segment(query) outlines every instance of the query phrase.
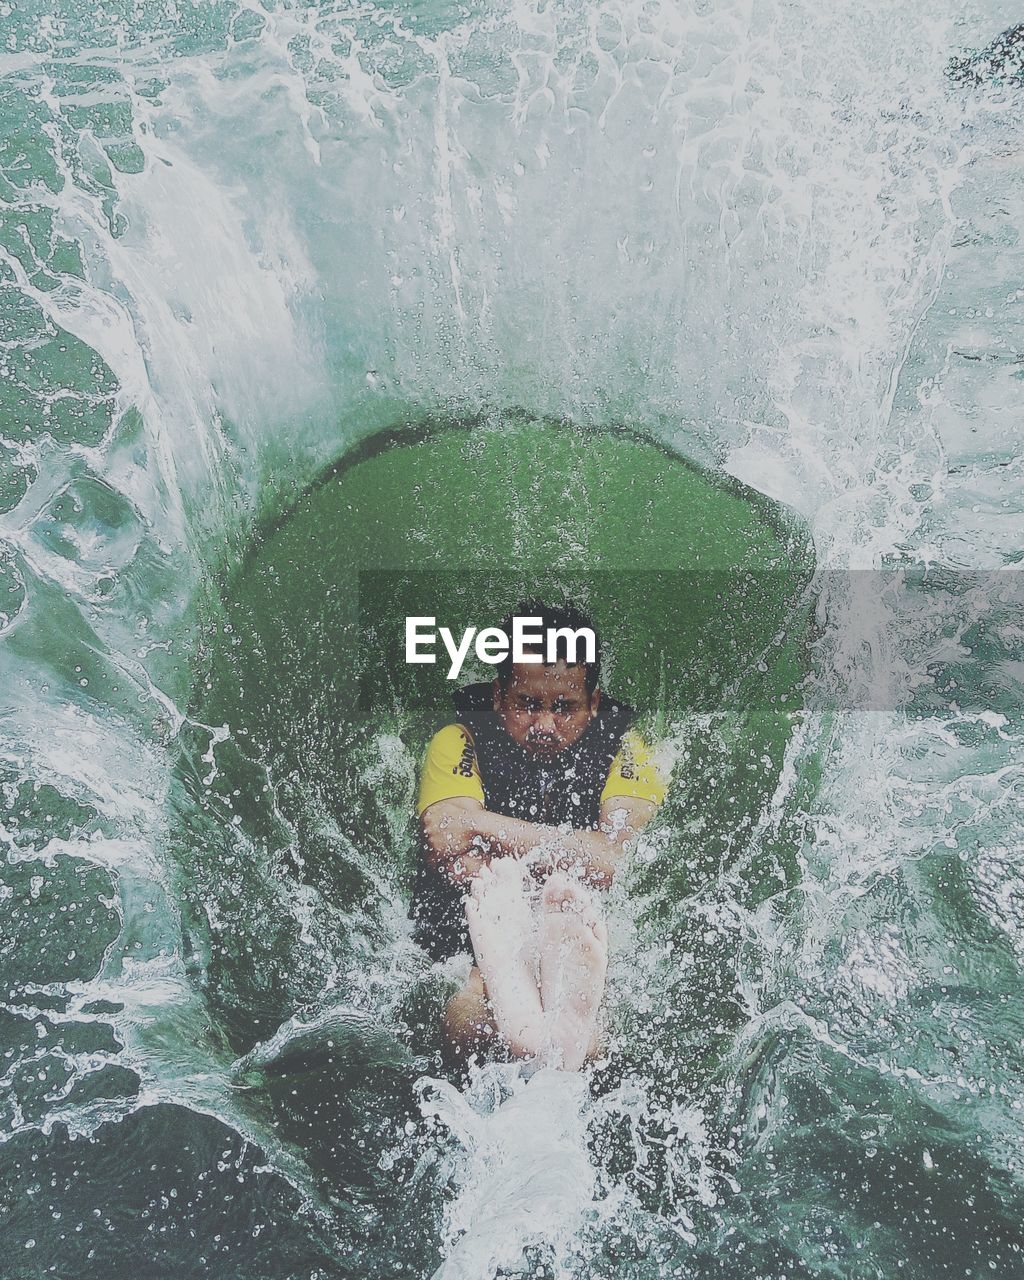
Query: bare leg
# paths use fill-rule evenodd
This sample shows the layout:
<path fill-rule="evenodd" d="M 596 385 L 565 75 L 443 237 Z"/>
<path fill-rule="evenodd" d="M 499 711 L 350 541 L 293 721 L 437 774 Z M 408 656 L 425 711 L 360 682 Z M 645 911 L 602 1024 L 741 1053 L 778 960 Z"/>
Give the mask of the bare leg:
<path fill-rule="evenodd" d="M 545 1023 L 536 973 L 536 921 L 526 896 L 523 870 L 513 858 L 500 858 L 476 874 L 466 906 L 467 918 L 475 954 L 498 1029 L 516 1057 L 537 1056 L 545 1046 Z"/>
<path fill-rule="evenodd" d="M 482 976 L 478 968 L 474 966 L 465 985 L 448 1000 L 442 1020 L 443 1054 L 447 1066 L 465 1068 L 476 1055 L 485 1056 L 492 1052 L 498 1040 L 498 1032 L 487 998 Z"/>
<path fill-rule="evenodd" d="M 553 1063 L 568 1071 L 580 1071 L 594 1045 L 600 1004 L 603 995 L 607 965 L 607 931 L 591 894 L 584 886 L 556 872 L 548 881 L 544 889 L 540 938 L 541 993 Z"/>

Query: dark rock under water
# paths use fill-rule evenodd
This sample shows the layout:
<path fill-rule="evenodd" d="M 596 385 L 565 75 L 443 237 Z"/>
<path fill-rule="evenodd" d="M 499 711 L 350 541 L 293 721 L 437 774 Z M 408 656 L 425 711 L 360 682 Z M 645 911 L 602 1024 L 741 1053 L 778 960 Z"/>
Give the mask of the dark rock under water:
<path fill-rule="evenodd" d="M 1024 82 L 1024 22 L 1003 31 L 987 46 L 981 50 L 967 53 L 951 59 L 946 72 L 957 83 L 968 85 L 979 85 L 987 83 Z"/>

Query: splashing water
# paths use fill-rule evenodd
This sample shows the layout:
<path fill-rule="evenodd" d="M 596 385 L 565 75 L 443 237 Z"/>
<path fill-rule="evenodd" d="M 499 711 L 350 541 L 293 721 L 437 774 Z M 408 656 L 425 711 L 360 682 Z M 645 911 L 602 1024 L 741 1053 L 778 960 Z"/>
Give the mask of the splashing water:
<path fill-rule="evenodd" d="M 448 1210 L 445 1234 L 450 1243 L 445 1261 L 436 1273 L 438 1280 L 460 1280 L 517 1268 L 529 1247 L 545 1246 L 557 1257 L 559 1252 L 573 1249 L 587 1209 L 594 1209 L 595 1172 L 588 1158 L 586 1125 L 583 1112 L 585 1085 L 583 1078 L 545 1068 L 524 1082 L 517 1067 L 490 1067 L 481 1072 L 465 1094 L 447 1082 L 430 1082 L 423 1114 L 445 1126 L 458 1140 L 464 1164 L 459 1180 L 462 1190 Z M 572 1274 L 556 1262 L 556 1274 Z"/>
<path fill-rule="evenodd" d="M 932 0 L 916 5 L 607 0 L 595 4 L 225 3 L 3 5 L 0 285 L 3 418 L 0 464 L 4 1039 L 0 1199 L 9 1275 L 314 1276 L 376 1275 L 819 1276 L 1020 1274 L 1021 1264 L 1021 626 L 1010 573 L 1020 562 L 1021 103 L 1014 85 L 954 87 L 945 66 L 1019 17 L 1004 5 Z M 715 870 L 677 902 L 635 881 L 617 891 L 610 1010 L 630 1065 L 594 1088 L 545 1072 L 525 1083 L 494 1067 L 462 1093 L 410 1050 L 411 1028 L 436 1021 L 437 995 L 409 938 L 399 865 L 317 827 L 367 905 L 351 915 L 293 872 L 306 840 L 275 807 L 271 779 L 243 772 L 244 744 L 197 715 L 206 655 L 230 647 L 218 595 L 258 524 L 283 512 L 321 468 L 373 431 L 425 415 L 501 417 L 511 411 L 571 418 L 584 429 L 624 423 L 793 507 L 808 522 L 822 569 L 816 680 L 754 838 L 791 840 L 802 865 L 799 884 L 752 905 L 736 870 Z M 396 852 L 413 796 L 415 753 L 385 733 L 362 775 L 384 804 Z M 637 859 L 694 858 L 698 833 L 669 825 L 651 835 Z M 939 595 L 886 593 L 880 569 L 925 565 Z"/>

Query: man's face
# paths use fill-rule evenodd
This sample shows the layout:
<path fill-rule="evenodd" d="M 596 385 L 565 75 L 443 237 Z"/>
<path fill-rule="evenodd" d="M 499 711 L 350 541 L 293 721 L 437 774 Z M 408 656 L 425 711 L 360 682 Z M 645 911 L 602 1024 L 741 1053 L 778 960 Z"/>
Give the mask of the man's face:
<path fill-rule="evenodd" d="M 498 682 L 494 683 L 494 708 L 509 735 L 531 754 L 541 758 L 552 756 L 572 745 L 581 737 L 598 708 L 600 689 L 588 695 L 585 680 L 586 669 L 582 664 L 570 666 L 560 661 L 551 665 L 540 663 L 514 664 L 508 688 L 503 691 Z"/>

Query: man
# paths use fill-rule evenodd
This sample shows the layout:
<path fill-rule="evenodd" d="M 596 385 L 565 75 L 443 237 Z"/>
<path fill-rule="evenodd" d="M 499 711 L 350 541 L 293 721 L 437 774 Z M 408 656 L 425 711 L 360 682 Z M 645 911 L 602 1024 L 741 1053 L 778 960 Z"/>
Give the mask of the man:
<path fill-rule="evenodd" d="M 440 730 L 429 746 L 418 799 L 423 851 L 413 905 L 419 941 L 437 961 L 472 947 L 476 962 L 466 983 L 445 1008 L 443 1031 L 447 1055 L 459 1063 L 502 1043 L 511 1054 L 578 1071 L 597 1050 L 597 1022 L 607 966 L 607 934 L 595 893 L 611 883 L 629 842 L 651 818 L 665 795 L 665 784 L 644 743 L 631 728 L 633 710 L 603 695 L 599 686 L 600 646 L 596 643 L 592 662 L 568 662 L 565 642 L 555 662 L 513 662 L 511 654 L 498 665 L 495 682 L 467 686 L 453 695 L 459 721 Z M 580 610 L 524 602 L 512 616 L 541 618 L 540 629 L 593 627 Z"/>

